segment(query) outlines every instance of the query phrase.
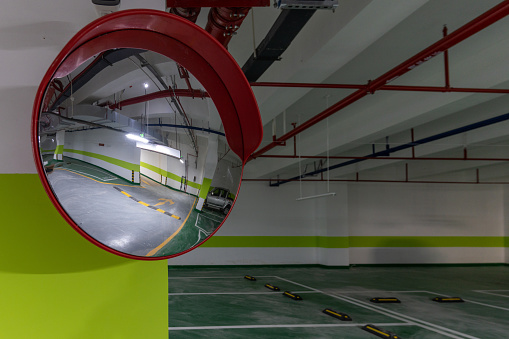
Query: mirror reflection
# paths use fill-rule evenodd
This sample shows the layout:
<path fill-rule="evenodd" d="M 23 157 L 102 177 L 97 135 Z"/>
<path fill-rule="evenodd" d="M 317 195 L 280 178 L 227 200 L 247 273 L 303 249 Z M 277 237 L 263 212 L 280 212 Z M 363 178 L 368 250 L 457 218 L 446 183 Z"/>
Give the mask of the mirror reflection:
<path fill-rule="evenodd" d="M 97 55 L 66 76 L 53 79 L 46 92 L 39 118 L 39 146 L 41 158 L 49 184 L 61 205 L 77 226 L 99 242 L 115 250 L 132 255 L 161 257 L 178 254 L 200 244 L 220 226 L 231 208 L 239 187 L 242 170 L 242 161 L 228 146 L 220 117 L 214 104 L 196 78 L 176 62 L 154 52 L 134 49 L 115 49 Z"/>

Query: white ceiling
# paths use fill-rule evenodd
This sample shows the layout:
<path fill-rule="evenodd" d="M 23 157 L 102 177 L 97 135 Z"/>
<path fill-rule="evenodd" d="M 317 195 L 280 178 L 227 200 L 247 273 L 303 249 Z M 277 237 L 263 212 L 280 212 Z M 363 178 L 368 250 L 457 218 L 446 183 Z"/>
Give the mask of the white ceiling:
<path fill-rule="evenodd" d="M 317 11 L 282 56 L 282 60 L 274 63 L 258 81 L 363 84 L 378 77 L 441 38 L 443 26 L 447 25 L 450 33 L 500 2 L 496 0 L 341 0 L 335 13 L 328 11 Z M 326 155 L 328 149 L 330 156 L 363 156 L 371 153 L 374 143 L 377 152 L 384 149 L 387 136 L 391 146 L 410 142 L 410 130 L 414 129 L 416 140 L 509 112 L 509 96 L 492 94 L 377 91 L 342 110 L 297 136 L 299 154 L 307 156 Z M 12 78 L 12 86 L 32 86 L 39 81 L 60 48 L 82 27 L 98 17 L 90 0 L 57 0 L 35 1 L 3 0 L 0 16 L 0 46 L 3 61 L 0 65 L 1 74 L 11 74 L 10 63 L 21 61 L 25 53 L 39 53 L 38 62 L 28 62 L 24 71 Z M 509 88 L 509 18 L 505 18 L 449 50 L 451 87 Z M 409 180 L 475 181 L 477 168 L 481 181 L 508 181 L 509 168 L 504 162 L 464 161 L 369 160 L 331 171 L 330 177 L 336 179 L 355 179 L 357 171 L 361 179 L 386 180 L 405 180 L 405 166 L 408 162 Z M 352 90 L 253 87 L 260 109 L 265 133 L 261 147 L 272 142 L 272 119 L 276 120 L 277 137 L 292 128 L 291 123 L 301 124 L 354 91 Z M 509 158 L 509 123 L 504 122 L 416 147 L 415 156 L 436 157 L 461 157 L 466 146 L 471 157 Z M 228 49 L 241 67 L 253 52 L 253 43 L 260 44 L 281 11 L 271 7 L 253 9 L 229 44 Z M 246 165 L 244 178 L 288 178 L 299 174 L 299 159 L 279 159 L 257 158 Z M 443 56 L 439 55 L 390 84 L 444 86 Z M 164 9 L 165 0 L 121 0 L 121 9 L 140 8 Z M 289 140 L 286 147 L 276 147 L 266 154 L 293 155 L 293 141 Z M 197 23 L 202 27 L 206 25 L 208 9 L 203 9 Z M 301 168 L 314 168 L 313 161 L 301 160 Z M 396 157 L 408 157 L 412 153 L 408 150 L 391 154 Z M 347 161 L 330 159 L 331 164 Z"/>

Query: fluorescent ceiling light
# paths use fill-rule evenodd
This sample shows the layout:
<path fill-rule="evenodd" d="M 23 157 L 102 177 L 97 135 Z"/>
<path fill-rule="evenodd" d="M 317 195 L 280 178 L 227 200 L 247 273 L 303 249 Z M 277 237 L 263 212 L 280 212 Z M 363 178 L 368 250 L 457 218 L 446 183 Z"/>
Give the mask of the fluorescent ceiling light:
<path fill-rule="evenodd" d="M 150 141 L 147 139 L 134 134 L 127 134 L 126 137 L 132 140 L 138 141 L 140 142 L 147 143 Z"/>
<path fill-rule="evenodd" d="M 179 150 L 169 147 L 161 145 L 147 144 L 142 143 L 138 142 L 136 145 L 136 147 L 147 150 L 167 155 L 180 159 L 181 155 L 180 150 Z"/>
<path fill-rule="evenodd" d="M 180 158 L 180 162 L 183 163 L 184 163 L 184 162 L 182 158 Z"/>
<path fill-rule="evenodd" d="M 148 83 L 144 83 L 144 88 L 148 88 L 149 86 L 149 84 Z"/>

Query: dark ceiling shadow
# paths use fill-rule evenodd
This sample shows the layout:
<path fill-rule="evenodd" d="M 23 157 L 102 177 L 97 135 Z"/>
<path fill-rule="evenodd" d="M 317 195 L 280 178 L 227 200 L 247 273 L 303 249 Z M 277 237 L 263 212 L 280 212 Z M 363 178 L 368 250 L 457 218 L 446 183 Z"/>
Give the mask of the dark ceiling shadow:
<path fill-rule="evenodd" d="M 3 27 L 0 31 L 0 50 L 20 50 L 44 47 L 62 47 L 62 43 L 70 39 L 77 29 L 74 25 L 68 22 L 54 21 L 29 24 L 17 25 L 7 27 Z"/>

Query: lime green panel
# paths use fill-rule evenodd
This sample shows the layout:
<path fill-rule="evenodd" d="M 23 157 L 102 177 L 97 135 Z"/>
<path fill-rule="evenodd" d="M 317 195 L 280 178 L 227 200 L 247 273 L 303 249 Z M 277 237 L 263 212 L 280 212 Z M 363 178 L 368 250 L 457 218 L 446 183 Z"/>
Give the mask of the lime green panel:
<path fill-rule="evenodd" d="M 129 260 L 109 253 L 93 245 L 83 238 L 66 223 L 56 210 L 45 193 L 36 174 L 0 174 L 2 189 L 0 196 L 0 212 L 2 216 L 2 226 L 0 230 L 0 279 L 3 292 L 0 313 L 0 332 L 2 338 L 77 339 L 93 338 L 132 339 L 146 338 L 167 339 L 168 308 L 167 303 L 167 260 L 148 262 Z"/>
<path fill-rule="evenodd" d="M 208 193 L 211 185 L 212 179 L 206 178 L 204 178 L 202 183 L 200 192 L 199 193 L 199 197 L 203 199 L 206 199 Z"/>
<path fill-rule="evenodd" d="M 397 236 L 393 237 L 375 236 L 352 236 L 350 239 L 350 247 L 504 247 L 504 237 L 474 236 L 409 236 Z"/>
<path fill-rule="evenodd" d="M 144 162 L 140 162 L 141 167 L 143 167 L 152 171 L 160 175 L 162 175 L 166 177 L 175 181 L 180 182 L 182 178 L 177 175 L 170 172 L 164 170 L 155 166 Z M 188 186 L 198 189 L 200 189 L 201 185 L 197 183 L 192 182 L 188 180 L 187 183 Z"/>
<path fill-rule="evenodd" d="M 135 172 L 139 172 L 140 170 L 140 165 L 131 163 L 111 157 L 100 154 L 85 151 L 69 149 L 65 149 L 62 151 L 66 152 L 79 154 L 94 158 L 105 161 L 114 165 L 130 170 L 134 170 Z"/>
<path fill-rule="evenodd" d="M 509 237 L 504 237 L 505 239 L 505 247 L 509 247 Z"/>
<path fill-rule="evenodd" d="M 57 147 L 56 145 L 55 152 L 53 153 L 58 154 L 63 154 L 64 149 L 64 145 L 58 145 Z"/>

